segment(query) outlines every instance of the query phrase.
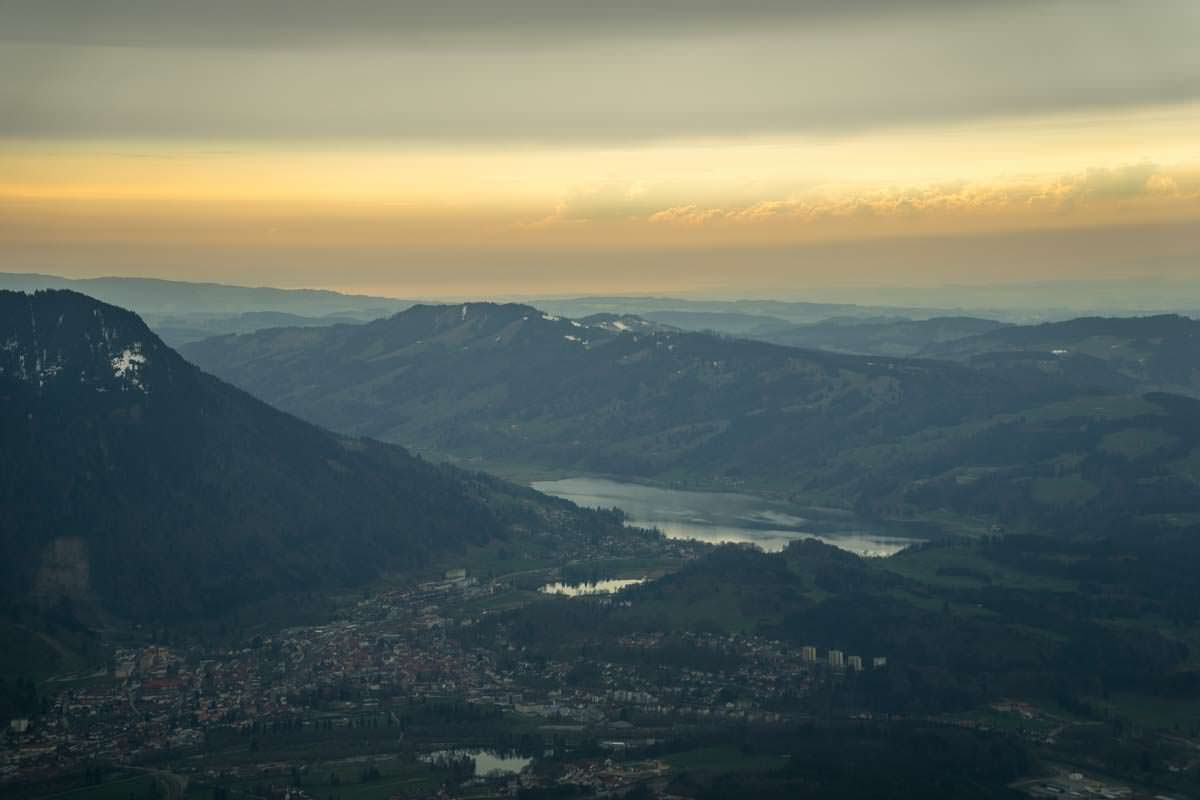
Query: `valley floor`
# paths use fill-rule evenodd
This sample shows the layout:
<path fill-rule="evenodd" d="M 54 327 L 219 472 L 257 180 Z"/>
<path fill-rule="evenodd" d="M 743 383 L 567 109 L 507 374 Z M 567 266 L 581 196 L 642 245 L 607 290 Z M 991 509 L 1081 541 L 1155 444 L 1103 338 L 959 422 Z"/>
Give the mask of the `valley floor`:
<path fill-rule="evenodd" d="M 716 797 L 736 786 L 785 793 L 809 777 L 814 741 L 836 742 L 849 764 L 865 753 L 878 758 L 879 742 L 933 738 L 956 755 L 928 769 L 988 787 L 980 796 L 1057 795 L 1124 797 L 1177 792 L 1200 774 L 1198 723 L 1157 725 L 1147 697 L 1097 699 L 1094 708 L 1066 710 L 1043 698 L 996 697 L 972 710 L 889 714 L 871 709 L 871 682 L 907 666 L 892 653 L 815 651 L 734 615 L 701 624 L 679 622 L 709 610 L 663 605 L 653 582 L 618 594 L 555 599 L 538 590 L 557 581 L 688 574 L 707 560 L 705 547 L 661 540 L 655 551 L 597 553 L 571 562 L 504 544 L 471 550 L 425 577 L 400 579 L 344 601 L 329 620 L 268 632 L 240 645 L 128 640 L 114 650 L 109 668 L 44 685 L 45 707 L 28 722 L 10 726 L 0 755 L 0 796 L 57 797 L 71 800 L 289 798 L 385 799 L 401 797 L 574 797 L 634 791 L 663 796 Z M 936 548 L 878 562 L 934 586 L 973 580 L 966 567 L 989 568 L 969 551 Z M 655 610 L 646 621 L 579 642 L 558 632 L 566 619 L 587 630 L 607 614 L 638 614 L 638 607 Z M 856 787 L 854 775 L 824 776 L 828 786 Z M 996 578 L 1014 585 L 1034 580 L 1015 571 Z M 897 780 L 921 782 L 897 766 Z M 985 765 L 967 769 L 986 750 Z"/>

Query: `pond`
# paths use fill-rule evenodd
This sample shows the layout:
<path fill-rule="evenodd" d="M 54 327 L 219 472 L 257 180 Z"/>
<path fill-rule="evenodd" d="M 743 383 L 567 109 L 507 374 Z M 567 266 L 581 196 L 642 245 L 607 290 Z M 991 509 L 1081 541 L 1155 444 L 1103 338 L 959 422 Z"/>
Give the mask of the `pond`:
<path fill-rule="evenodd" d="M 545 594 L 563 595 L 571 597 L 597 595 L 613 594 L 628 586 L 640 584 L 645 582 L 646 578 L 634 578 L 632 579 L 607 579 L 590 582 L 571 583 L 559 582 L 551 583 L 541 586 L 538 591 Z"/>
<path fill-rule="evenodd" d="M 478 749 L 480 750 L 445 750 L 429 753 L 421 757 L 423 761 L 434 764 L 468 758 L 473 761 L 475 777 L 500 776 L 518 774 L 531 764 L 533 759 L 513 754 L 503 754 L 494 750 Z"/>

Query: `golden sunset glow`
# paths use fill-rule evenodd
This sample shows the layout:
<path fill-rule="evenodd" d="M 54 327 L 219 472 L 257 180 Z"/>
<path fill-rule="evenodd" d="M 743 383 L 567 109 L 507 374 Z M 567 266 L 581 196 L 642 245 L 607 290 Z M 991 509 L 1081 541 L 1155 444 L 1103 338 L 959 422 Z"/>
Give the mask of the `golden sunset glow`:
<path fill-rule="evenodd" d="M 1076 24 L 1065 3 L 1060 17 L 993 16 L 987 5 L 960 16 L 926 9 L 893 21 L 899 33 L 868 19 L 825 20 L 821 37 L 789 17 L 781 29 L 700 30 L 666 37 L 659 49 L 633 39 L 607 75 L 603 65 L 623 40 L 612 32 L 589 37 L 572 52 L 539 40 L 525 50 L 513 49 L 512 30 L 497 31 L 498 51 L 461 49 L 460 61 L 425 45 L 314 48 L 309 40 L 213 50 L 213 42 L 176 41 L 184 27 L 164 29 L 162 43 L 115 48 L 105 37 L 135 35 L 112 28 L 79 30 L 80 44 L 0 43 L 0 59 L 17 68 L 8 92 L 30 109 L 27 125 L 11 119 L 0 147 L 0 267 L 11 270 L 51 269 L 79 275 L 152 273 L 166 267 L 173 277 L 375 288 L 400 295 L 415 285 L 432 294 L 480 290 L 536 292 L 548 273 L 563 291 L 604 289 L 603 253 L 625 253 L 618 261 L 637 264 L 646 288 L 690 289 L 713 281 L 697 277 L 696 250 L 729 254 L 752 283 L 791 279 L 777 267 L 755 269 L 756 252 L 775 265 L 793 248 L 796 284 L 829 282 L 849 273 L 867 281 L 889 277 L 875 256 L 825 275 L 806 261 L 805 247 L 838 241 L 878 250 L 891 240 L 1002 235 L 1015 242 L 1024 233 L 1100 229 L 1114 232 L 1094 252 L 1098 271 L 1136 268 L 1109 263 L 1112 236 L 1139 239 L 1150 261 L 1163 241 L 1144 238 L 1146 227 L 1188 226 L 1200 216 L 1200 106 L 1189 96 L 1149 103 L 1126 94 L 1098 51 L 1036 54 L 1044 73 L 1016 60 L 998 72 L 956 76 L 945 69 L 973 46 L 984 60 L 1005 58 L 1001 29 L 1028 25 L 1030 37 L 1046 36 L 1047 23 Z M 902 80 L 856 63 L 834 47 L 844 40 L 865 53 L 874 42 L 899 43 L 910 74 Z M 1167 80 L 1198 64 L 1193 56 L 1166 50 L 1145 62 L 1145 81 Z M 46 60 L 77 62 L 73 71 L 38 73 L 44 93 L 17 86 L 21 70 Z M 1091 75 L 1112 97 L 1080 107 L 1066 89 Z M 486 91 L 491 70 L 510 76 L 508 107 Z M 802 68 L 841 58 L 841 71 L 816 82 Z M 959 275 L 980 281 L 998 278 L 986 264 L 961 265 Z M 754 64 L 800 75 L 792 86 L 753 71 Z M 424 83 L 377 77 L 425 65 Z M 1094 32 L 1101 50 L 1123 40 L 1102 26 Z M 659 102 L 612 94 L 639 84 Z M 568 75 L 591 88 L 590 102 L 569 88 Z M 447 22 L 450 42 L 478 37 Z M 1145 20 L 1131 8 L 1113 12 L 1113 21 Z M 634 68 L 678 76 L 626 79 Z M 341 283 L 317 277 L 322 265 L 336 267 Z M 34 17 L 32 23 L 69 25 L 69 18 Z M 1171 261 L 1163 269 L 1174 275 L 1190 267 Z M 1197 15 L 1171 3 L 1188 25 Z M 938 20 L 936 40 L 920 21 Z M 612 126 L 595 116 L 609 108 Z M 808 42 L 802 57 L 790 45 Z M 1038 99 L 1053 89 L 1061 100 Z"/>

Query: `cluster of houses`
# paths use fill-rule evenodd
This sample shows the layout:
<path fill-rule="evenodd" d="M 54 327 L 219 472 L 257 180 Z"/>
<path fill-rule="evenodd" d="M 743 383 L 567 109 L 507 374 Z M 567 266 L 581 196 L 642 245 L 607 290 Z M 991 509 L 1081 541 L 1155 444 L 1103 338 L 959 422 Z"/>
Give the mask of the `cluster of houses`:
<path fill-rule="evenodd" d="M 803 646 L 801 650 L 801 659 L 804 663 L 811 664 L 823 663 L 833 670 L 847 670 L 857 672 L 864 672 L 865 666 L 863 658 L 858 655 L 847 655 L 840 649 L 830 649 L 825 660 L 819 659 L 817 648 L 813 646 Z M 887 667 L 887 658 L 883 656 L 876 656 L 871 659 L 871 669 L 881 669 Z"/>

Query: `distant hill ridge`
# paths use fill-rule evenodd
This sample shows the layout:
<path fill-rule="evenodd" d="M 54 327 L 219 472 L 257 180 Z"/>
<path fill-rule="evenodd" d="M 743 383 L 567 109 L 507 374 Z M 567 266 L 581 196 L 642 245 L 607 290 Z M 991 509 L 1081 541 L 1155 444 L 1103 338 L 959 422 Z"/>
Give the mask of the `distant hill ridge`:
<path fill-rule="evenodd" d="M 106 302 L 133 310 L 139 314 L 206 313 L 236 314 L 245 311 L 273 311 L 303 315 L 325 315 L 370 310 L 377 316 L 397 311 L 411 305 L 411 301 L 361 295 L 353 295 L 319 289 L 284 289 L 269 287 L 248 287 L 216 283 L 201 283 L 147 278 L 111 277 L 72 279 L 34 273 L 0 273 L 0 290 L 28 292 L 51 289 L 76 291 Z"/>
<path fill-rule="evenodd" d="M 1067 363 L 1053 368 L 1059 370 L 1086 369 L 1094 385 L 1164 390 L 1200 396 L 1200 321 L 1173 314 L 1138 317 L 1084 317 L 1067 321 L 1025 326 L 1013 326 L 951 341 L 930 344 L 921 352 L 924 356 L 959 360 L 981 366 L 1040 360 L 1046 363 L 1080 361 L 1079 365 Z"/>
<path fill-rule="evenodd" d="M 612 324 L 612 317 L 572 321 L 522 304 L 472 303 L 446 306 L 420 305 L 368 325 L 264 330 L 247 335 L 218 337 L 183 347 L 188 357 L 281 408 L 336 430 L 406 443 L 432 455 L 715 487 L 771 489 L 816 504 L 848 505 L 866 514 L 919 515 L 948 511 L 1033 526 L 1077 529 L 1116 524 L 1123 514 L 1173 513 L 1200 505 L 1200 430 L 1192 418 L 1195 402 L 1167 395 L 1139 396 L 1137 382 L 1124 378 L 1114 387 L 1107 365 L 1098 359 L 1069 359 L 1048 366 L 1024 361 L 980 367 L 943 360 L 847 355 L 706 334 Z"/>

